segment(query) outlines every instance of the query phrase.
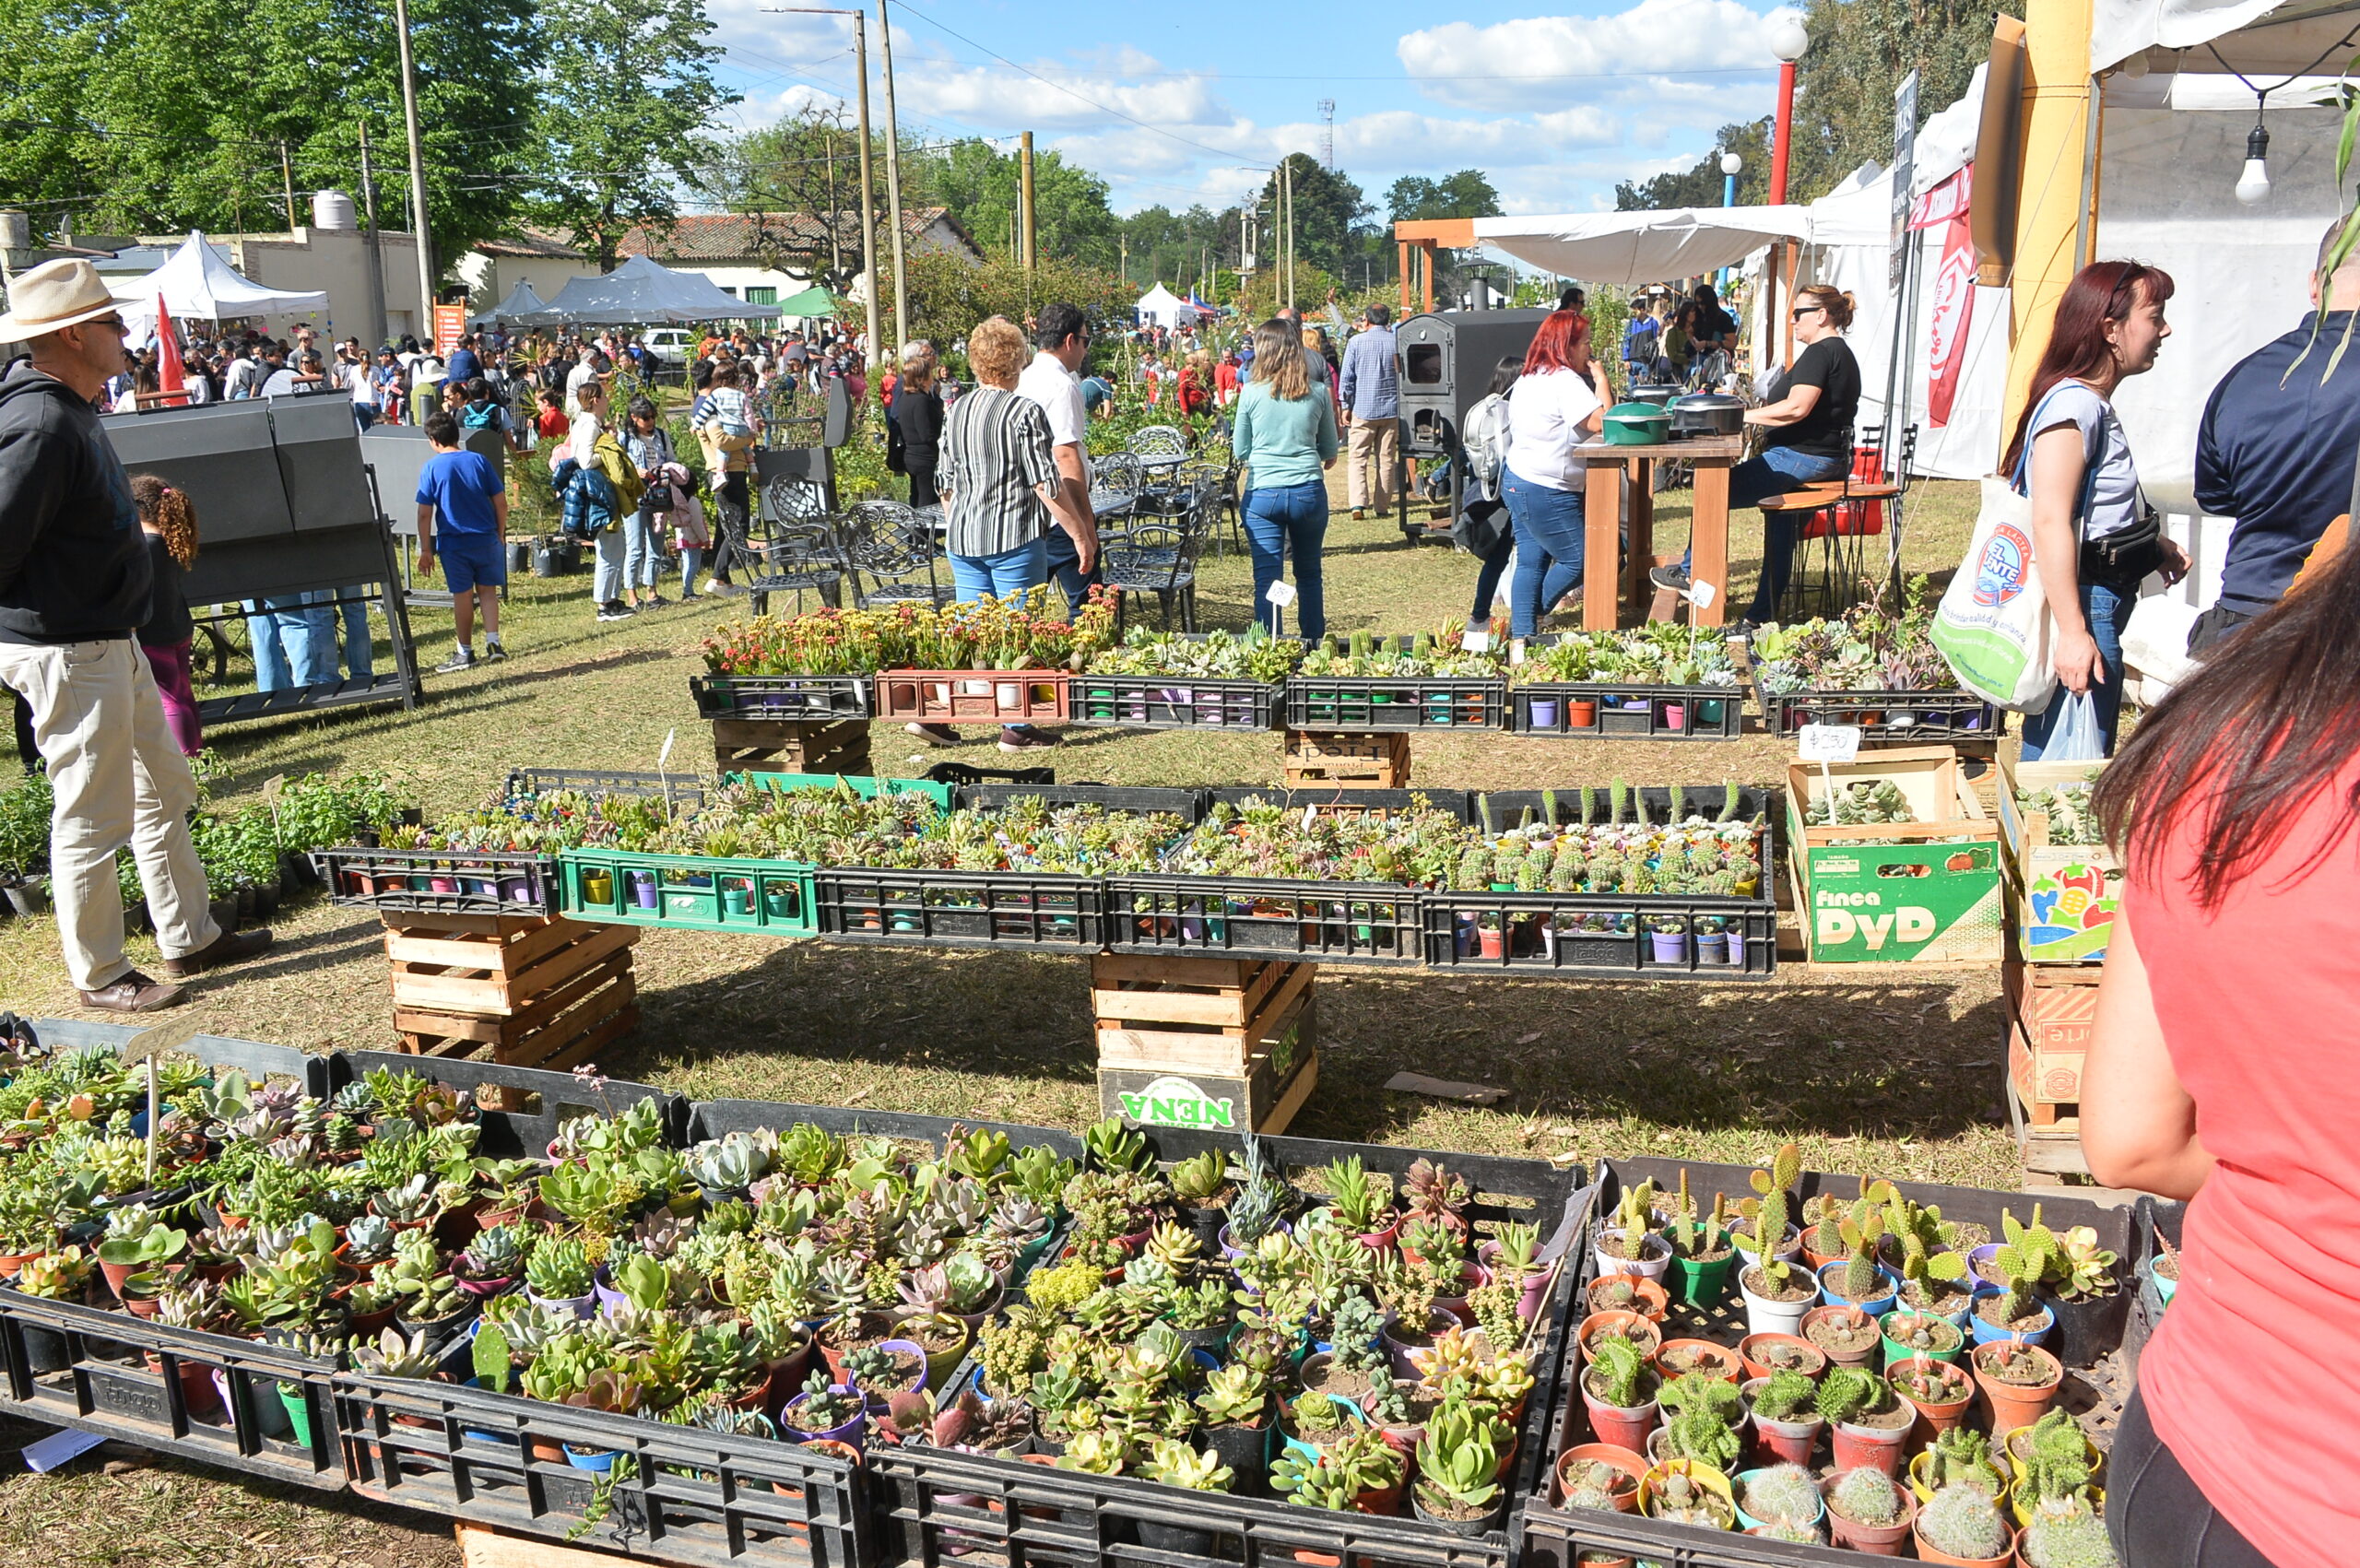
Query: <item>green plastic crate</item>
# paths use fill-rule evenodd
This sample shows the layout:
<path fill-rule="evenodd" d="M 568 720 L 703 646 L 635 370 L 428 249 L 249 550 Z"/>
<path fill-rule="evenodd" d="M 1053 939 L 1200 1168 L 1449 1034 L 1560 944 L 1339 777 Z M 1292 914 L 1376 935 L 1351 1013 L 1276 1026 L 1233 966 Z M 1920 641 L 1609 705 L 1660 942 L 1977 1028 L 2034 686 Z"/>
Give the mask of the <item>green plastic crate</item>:
<path fill-rule="evenodd" d="M 818 934 L 812 867 L 798 862 L 670 855 L 603 849 L 576 849 L 560 856 L 564 913 L 578 919 L 676 928 L 738 930 L 785 937 L 805 937 Z"/>
<path fill-rule="evenodd" d="M 728 774 L 727 783 L 748 782 L 760 787 L 783 791 L 805 787 L 833 788 L 840 784 L 849 785 L 861 798 L 872 798 L 882 791 L 894 793 L 915 792 L 930 796 L 946 811 L 951 808 L 952 785 L 929 780 L 890 779 L 856 775 L 819 774 L 748 771 Z"/>

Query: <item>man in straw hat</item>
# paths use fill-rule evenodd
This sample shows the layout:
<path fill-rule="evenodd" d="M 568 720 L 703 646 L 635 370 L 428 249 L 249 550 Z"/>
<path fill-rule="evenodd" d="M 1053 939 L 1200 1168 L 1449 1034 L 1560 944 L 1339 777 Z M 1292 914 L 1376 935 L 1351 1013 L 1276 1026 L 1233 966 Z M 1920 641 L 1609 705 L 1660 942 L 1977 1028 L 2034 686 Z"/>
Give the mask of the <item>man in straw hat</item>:
<path fill-rule="evenodd" d="M 16 277 L 9 313 L 0 316 L 0 342 L 24 342 L 32 355 L 0 380 L 0 681 L 29 700 L 54 795 L 52 831 L 53 890 L 67 967 L 86 1006 L 137 1013 L 179 1003 L 183 988 L 145 976 L 127 962 L 115 855 L 131 845 L 171 981 L 253 956 L 270 946 L 270 932 L 223 933 L 208 911 L 209 891 L 186 824 L 197 787 L 167 725 L 152 675 L 133 637 L 149 615 L 151 569 L 126 477 L 91 404 L 122 359 L 124 324 L 104 283 L 87 260 L 48 262 Z"/>

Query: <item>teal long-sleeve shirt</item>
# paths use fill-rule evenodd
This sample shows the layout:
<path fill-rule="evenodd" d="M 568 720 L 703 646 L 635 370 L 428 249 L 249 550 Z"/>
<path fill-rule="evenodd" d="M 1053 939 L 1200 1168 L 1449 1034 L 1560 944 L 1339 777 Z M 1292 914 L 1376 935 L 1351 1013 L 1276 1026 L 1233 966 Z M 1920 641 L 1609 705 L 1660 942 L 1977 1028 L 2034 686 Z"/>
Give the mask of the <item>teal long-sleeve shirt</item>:
<path fill-rule="evenodd" d="M 1256 382 L 1247 384 L 1235 407 L 1233 424 L 1233 449 L 1247 468 L 1249 489 L 1278 488 L 1321 480 L 1323 466 L 1338 455 L 1339 439 L 1333 403 L 1325 386 L 1315 383 L 1301 399 L 1286 400 L 1273 396 L 1267 383 Z"/>

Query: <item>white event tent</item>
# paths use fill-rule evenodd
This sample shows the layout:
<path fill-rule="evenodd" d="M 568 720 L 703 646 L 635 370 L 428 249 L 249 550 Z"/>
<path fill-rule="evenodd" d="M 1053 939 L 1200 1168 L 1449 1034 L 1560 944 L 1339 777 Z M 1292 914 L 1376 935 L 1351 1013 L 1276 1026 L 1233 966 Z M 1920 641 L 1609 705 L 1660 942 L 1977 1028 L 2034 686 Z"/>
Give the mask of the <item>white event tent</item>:
<path fill-rule="evenodd" d="M 1186 301 L 1174 294 L 1160 282 L 1137 301 L 1135 309 L 1142 321 L 1161 327 L 1169 328 L 1194 324 L 1200 312 Z"/>
<path fill-rule="evenodd" d="M 209 243 L 202 232 L 194 231 L 160 267 L 137 278 L 110 284 L 110 293 L 122 305 L 136 339 L 153 328 L 156 299 L 160 295 L 173 320 L 220 320 L 299 313 L 327 309 L 329 296 L 321 290 L 279 290 L 257 284 L 239 274 Z"/>

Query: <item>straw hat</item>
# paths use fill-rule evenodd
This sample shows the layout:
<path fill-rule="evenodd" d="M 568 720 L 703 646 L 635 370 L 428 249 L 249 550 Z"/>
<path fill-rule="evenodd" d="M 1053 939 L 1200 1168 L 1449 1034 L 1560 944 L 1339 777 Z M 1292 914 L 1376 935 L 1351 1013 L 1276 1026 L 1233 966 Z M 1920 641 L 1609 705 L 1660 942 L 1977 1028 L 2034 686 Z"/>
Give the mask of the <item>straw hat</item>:
<path fill-rule="evenodd" d="M 0 316 L 0 342 L 29 340 L 116 312 L 118 305 L 94 266 L 85 258 L 68 258 L 48 262 L 17 276 L 9 290 L 12 310 Z"/>

